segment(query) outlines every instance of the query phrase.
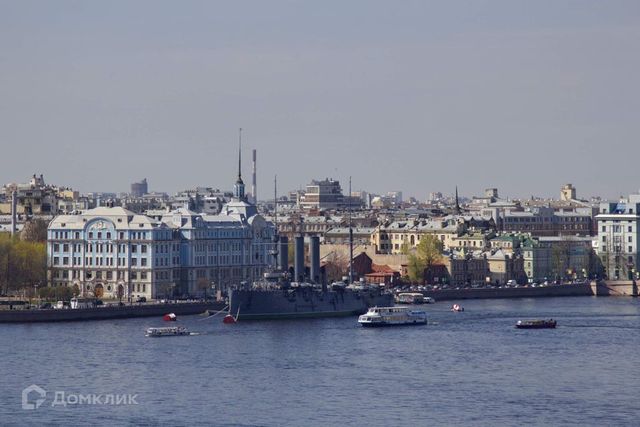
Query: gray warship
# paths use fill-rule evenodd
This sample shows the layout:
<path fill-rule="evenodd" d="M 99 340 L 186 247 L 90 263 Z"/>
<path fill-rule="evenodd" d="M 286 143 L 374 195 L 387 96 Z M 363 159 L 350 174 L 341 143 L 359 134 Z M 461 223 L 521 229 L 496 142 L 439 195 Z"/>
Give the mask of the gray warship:
<path fill-rule="evenodd" d="M 301 234 L 295 237 L 294 266 L 294 276 L 291 282 L 288 272 L 288 237 L 278 235 L 277 177 L 274 181 L 274 212 L 276 232 L 273 243 L 274 249 L 271 253 L 273 257 L 273 270 L 264 274 L 264 281 L 238 287 L 229 291 L 229 314 L 237 320 L 290 319 L 347 316 L 365 314 L 371 306 L 392 306 L 394 301 L 392 294 L 386 293 L 378 286 L 371 286 L 360 283 L 356 285 L 352 284 L 353 274 L 353 234 L 351 218 L 351 209 L 349 205 L 349 233 L 350 253 L 349 276 L 346 282 L 334 283 L 329 288 L 321 277 L 320 264 L 320 240 L 318 236 L 310 236 L 310 263 L 309 274 L 305 275 L 304 256 L 304 238 Z M 236 185 L 238 197 L 243 196 L 243 185 L 240 173 Z"/>
<path fill-rule="evenodd" d="M 376 286 L 368 286 L 363 284 L 349 285 L 341 281 L 328 286 L 320 278 L 319 238 L 315 236 L 310 238 L 310 283 L 304 281 L 304 238 L 300 236 L 295 238 L 294 276 L 298 281 L 290 282 L 285 273 L 288 266 L 288 237 L 282 236 L 277 244 L 279 248 L 278 264 L 279 269 L 265 274 L 265 281 L 231 290 L 229 296 L 229 312 L 239 320 L 255 320 L 311 318 L 349 316 L 363 314 L 372 306 L 393 306 L 393 296 Z M 352 278 L 352 267 L 350 267 L 350 275 Z"/>

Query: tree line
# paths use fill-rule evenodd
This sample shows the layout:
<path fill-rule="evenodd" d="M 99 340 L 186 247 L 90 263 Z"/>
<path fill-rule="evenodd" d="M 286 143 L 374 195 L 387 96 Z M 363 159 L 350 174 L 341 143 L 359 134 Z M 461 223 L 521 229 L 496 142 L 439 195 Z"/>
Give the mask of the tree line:
<path fill-rule="evenodd" d="M 46 283 L 47 258 L 46 249 L 46 222 L 39 220 L 35 220 L 28 223 L 18 237 L 13 237 L 7 233 L 0 233 L 0 294 L 5 295 L 25 289 L 32 291 L 34 286 L 45 287 Z"/>

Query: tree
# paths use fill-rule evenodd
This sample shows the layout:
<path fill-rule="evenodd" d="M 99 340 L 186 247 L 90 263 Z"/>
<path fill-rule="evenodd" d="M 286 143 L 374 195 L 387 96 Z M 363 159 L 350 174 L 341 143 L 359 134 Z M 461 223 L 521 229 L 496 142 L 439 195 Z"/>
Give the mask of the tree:
<path fill-rule="evenodd" d="M 556 280 L 560 279 L 564 279 L 566 275 L 569 268 L 570 248 L 571 244 L 565 237 L 562 240 L 553 246 L 552 251 L 552 266 L 554 275 Z"/>
<path fill-rule="evenodd" d="M 340 280 L 343 276 L 347 275 L 348 270 L 349 266 L 348 256 L 343 253 L 334 251 L 328 255 L 325 259 L 325 271 L 327 279 L 330 282 Z"/>
<path fill-rule="evenodd" d="M 424 271 L 429 269 L 441 260 L 443 248 L 443 243 L 434 235 L 428 234 L 422 236 L 419 243 L 413 251 L 410 250 L 407 245 L 403 245 L 403 252 L 408 255 L 408 277 L 413 282 L 422 282 L 424 279 Z"/>
<path fill-rule="evenodd" d="M 46 242 L 47 238 L 47 229 L 48 225 L 47 222 L 41 219 L 32 219 L 26 223 L 21 233 L 20 234 L 20 238 L 25 241 L 32 242 Z"/>

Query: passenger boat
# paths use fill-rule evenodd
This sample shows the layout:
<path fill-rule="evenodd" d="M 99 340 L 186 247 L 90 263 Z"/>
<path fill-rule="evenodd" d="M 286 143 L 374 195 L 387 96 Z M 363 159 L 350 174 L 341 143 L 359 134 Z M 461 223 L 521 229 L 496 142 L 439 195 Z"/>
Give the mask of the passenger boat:
<path fill-rule="evenodd" d="M 464 310 L 464 308 L 458 304 L 453 304 L 452 308 L 451 306 L 451 311 L 456 312 L 463 312 Z"/>
<path fill-rule="evenodd" d="M 546 320 L 520 320 L 515 324 L 516 328 L 523 329 L 536 329 L 551 328 L 555 328 L 557 323 L 554 319 L 548 319 Z"/>
<path fill-rule="evenodd" d="M 190 335 L 190 333 L 185 327 L 181 326 L 174 327 L 151 327 L 146 330 L 145 336 L 150 337 L 178 336 Z"/>
<path fill-rule="evenodd" d="M 427 315 L 425 311 L 411 309 L 407 307 L 372 307 L 364 314 L 358 317 L 358 323 L 365 327 L 385 326 L 416 325 L 427 324 Z"/>
<path fill-rule="evenodd" d="M 422 293 L 416 292 L 412 292 L 408 293 L 400 293 L 396 296 L 395 301 L 398 304 L 421 304 L 425 303 L 424 296 Z"/>

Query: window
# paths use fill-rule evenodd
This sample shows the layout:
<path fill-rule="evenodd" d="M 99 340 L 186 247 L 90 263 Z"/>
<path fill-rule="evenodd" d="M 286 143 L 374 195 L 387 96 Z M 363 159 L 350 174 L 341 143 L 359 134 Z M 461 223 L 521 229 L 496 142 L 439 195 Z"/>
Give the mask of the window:
<path fill-rule="evenodd" d="M 606 232 L 606 227 L 604 224 L 602 227 L 602 232 Z"/>
<path fill-rule="evenodd" d="M 102 238 L 102 233 L 100 232 L 97 233 L 97 238 L 100 239 Z"/>
<path fill-rule="evenodd" d="M 137 253 L 137 244 L 136 246 L 135 244 L 131 246 L 131 253 Z"/>
<path fill-rule="evenodd" d="M 93 237 L 93 232 L 89 232 L 88 235 L 89 239 L 92 239 Z"/>
<path fill-rule="evenodd" d="M 147 245 L 141 245 L 141 252 L 143 253 L 147 253 Z"/>
<path fill-rule="evenodd" d="M 133 266 L 137 266 L 137 258 L 132 258 L 131 261 L 131 265 Z"/>
<path fill-rule="evenodd" d="M 632 232 L 632 226 L 628 226 L 628 232 Z"/>
<path fill-rule="evenodd" d="M 147 264 L 147 260 L 146 258 L 142 258 L 141 261 L 141 266 L 146 266 Z"/>
<path fill-rule="evenodd" d="M 111 232 L 107 232 L 106 234 L 106 238 L 109 239 L 111 239 Z"/>

